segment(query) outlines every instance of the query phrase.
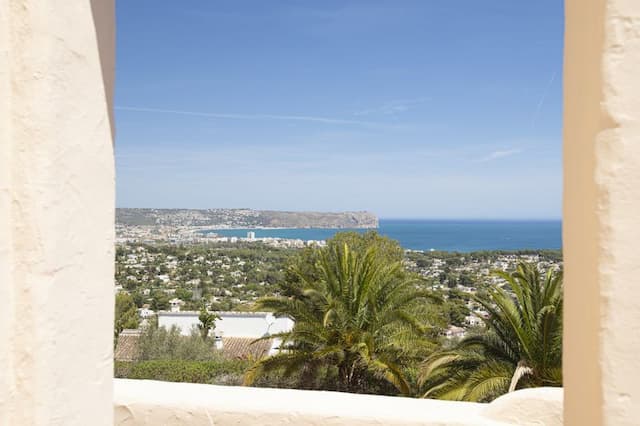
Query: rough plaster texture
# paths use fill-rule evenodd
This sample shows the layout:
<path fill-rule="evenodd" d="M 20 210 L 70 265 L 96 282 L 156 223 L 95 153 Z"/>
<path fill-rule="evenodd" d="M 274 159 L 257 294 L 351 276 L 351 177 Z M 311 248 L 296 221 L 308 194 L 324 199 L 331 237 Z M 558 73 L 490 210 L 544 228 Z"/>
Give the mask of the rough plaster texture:
<path fill-rule="evenodd" d="M 0 313 L 0 425 L 67 425 L 112 424 L 112 361 L 114 201 L 114 164 L 108 100 L 112 87 L 103 83 L 103 70 L 113 70 L 113 39 L 104 33 L 99 46 L 97 27 L 114 29 L 113 0 L 99 0 L 101 13 L 96 15 L 101 25 L 94 25 L 91 1 L 17 0 L 0 0 L 0 299 L 2 306 Z"/>
<path fill-rule="evenodd" d="M 564 154 L 564 186 L 565 325 L 564 340 L 565 420 L 566 425 L 637 425 L 640 418 L 640 366 L 638 360 L 640 349 L 640 299 L 637 294 L 640 263 L 638 259 L 640 189 L 640 0 L 566 0 Z"/>
<path fill-rule="evenodd" d="M 112 424 L 112 302 L 113 250 L 114 181 L 111 110 L 113 75 L 113 1 L 0 0 L 0 299 L 4 303 L 0 313 L 0 424 Z M 565 421 L 567 425 L 636 424 L 640 416 L 640 369 L 636 358 L 640 350 L 640 299 L 635 295 L 640 268 L 637 254 L 640 183 L 640 0 L 566 0 L 564 155 L 564 246 L 566 278 L 565 347 Z M 306 392 L 262 390 L 144 382 L 132 384 L 116 379 L 116 424 L 139 424 L 156 419 L 169 425 L 192 419 L 194 424 L 211 424 L 216 419 L 247 424 L 274 424 L 284 419 L 297 424 L 369 424 L 487 424 L 509 410 L 504 400 L 498 400 L 485 411 L 481 405 Z M 518 392 L 505 398 L 521 397 Z"/>
<path fill-rule="evenodd" d="M 327 425 L 363 426 L 368 425 L 412 426 L 423 425 L 470 425 L 498 426 L 515 425 L 543 425 L 554 426 L 562 424 L 562 389 L 544 388 L 533 391 L 519 391 L 499 399 L 491 404 L 481 404 L 327 392 L 221 386 L 136 380 L 116 379 L 114 405 L 116 426 L 164 425 L 271 426 L 287 424 L 304 426 Z"/>
<path fill-rule="evenodd" d="M 559 425 L 563 424 L 563 388 L 535 388 L 521 390 L 503 395 L 486 406 L 482 413 L 484 417 L 495 421 L 499 421 L 516 425 L 546 426 Z"/>

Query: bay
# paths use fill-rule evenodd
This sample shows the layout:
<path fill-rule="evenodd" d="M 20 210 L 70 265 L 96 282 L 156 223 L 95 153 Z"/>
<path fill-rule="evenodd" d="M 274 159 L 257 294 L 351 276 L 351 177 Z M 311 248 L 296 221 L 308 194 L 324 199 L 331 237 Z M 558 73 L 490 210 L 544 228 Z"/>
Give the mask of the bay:
<path fill-rule="evenodd" d="M 531 221 L 477 220 L 464 220 L 380 219 L 377 232 L 398 241 L 405 249 L 467 252 L 487 250 L 561 249 L 561 220 Z M 228 237 L 246 237 L 249 231 L 255 232 L 257 238 L 266 238 L 264 237 L 309 240 L 325 240 L 332 237 L 335 233 L 346 231 L 364 232 L 368 230 L 358 229 L 297 228 L 269 229 L 245 229 L 206 230 Z"/>

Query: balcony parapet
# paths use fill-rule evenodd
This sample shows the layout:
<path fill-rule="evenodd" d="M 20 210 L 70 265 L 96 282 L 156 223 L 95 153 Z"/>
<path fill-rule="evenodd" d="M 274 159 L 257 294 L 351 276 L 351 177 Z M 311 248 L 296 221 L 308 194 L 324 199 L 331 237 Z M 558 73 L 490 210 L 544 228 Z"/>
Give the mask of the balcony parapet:
<path fill-rule="evenodd" d="M 222 386 L 142 380 L 114 379 L 114 396 L 115 426 L 168 425 L 208 425 L 225 426 L 229 425 L 264 426 L 288 424 L 301 426 L 334 425 L 364 426 L 375 425 L 405 426 L 444 425 L 452 426 L 561 425 L 563 392 L 561 388 L 541 388 L 518 391 L 504 396 L 489 404 L 353 394 L 335 392 Z"/>

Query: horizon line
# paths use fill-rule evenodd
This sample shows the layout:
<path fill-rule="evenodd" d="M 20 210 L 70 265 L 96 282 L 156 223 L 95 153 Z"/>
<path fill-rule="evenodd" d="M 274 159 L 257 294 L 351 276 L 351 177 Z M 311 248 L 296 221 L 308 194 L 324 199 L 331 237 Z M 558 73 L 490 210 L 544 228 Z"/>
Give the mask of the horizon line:
<path fill-rule="evenodd" d="M 378 220 L 421 220 L 444 221 L 562 221 L 562 217 L 413 217 L 405 216 L 407 217 L 390 216 L 386 217 L 380 216 Z"/>
<path fill-rule="evenodd" d="M 214 210 L 218 209 L 235 210 L 245 210 L 283 212 L 306 213 L 349 213 L 356 212 L 369 213 L 373 215 L 379 220 L 419 220 L 442 221 L 501 221 L 522 222 L 527 221 L 562 222 L 562 217 L 468 217 L 445 217 L 437 216 L 433 217 L 409 216 L 380 216 L 369 210 L 355 210 L 351 209 L 339 210 L 313 210 L 275 209 L 269 209 L 245 207 L 151 207 L 132 207 L 116 206 L 116 209 L 143 209 L 166 210 Z"/>

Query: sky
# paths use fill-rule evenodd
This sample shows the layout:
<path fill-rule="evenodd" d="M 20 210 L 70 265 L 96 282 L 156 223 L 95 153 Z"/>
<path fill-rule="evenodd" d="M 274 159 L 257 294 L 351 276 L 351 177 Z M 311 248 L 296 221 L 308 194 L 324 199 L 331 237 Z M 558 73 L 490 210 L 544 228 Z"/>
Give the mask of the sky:
<path fill-rule="evenodd" d="M 121 0 L 117 3 L 116 114 L 117 206 L 122 207 L 192 208 L 246 208 L 280 210 L 370 211 L 383 218 L 555 219 L 561 216 L 562 181 L 561 150 L 563 1 L 559 0 L 516 1 L 494 0 L 232 1 Z"/>

